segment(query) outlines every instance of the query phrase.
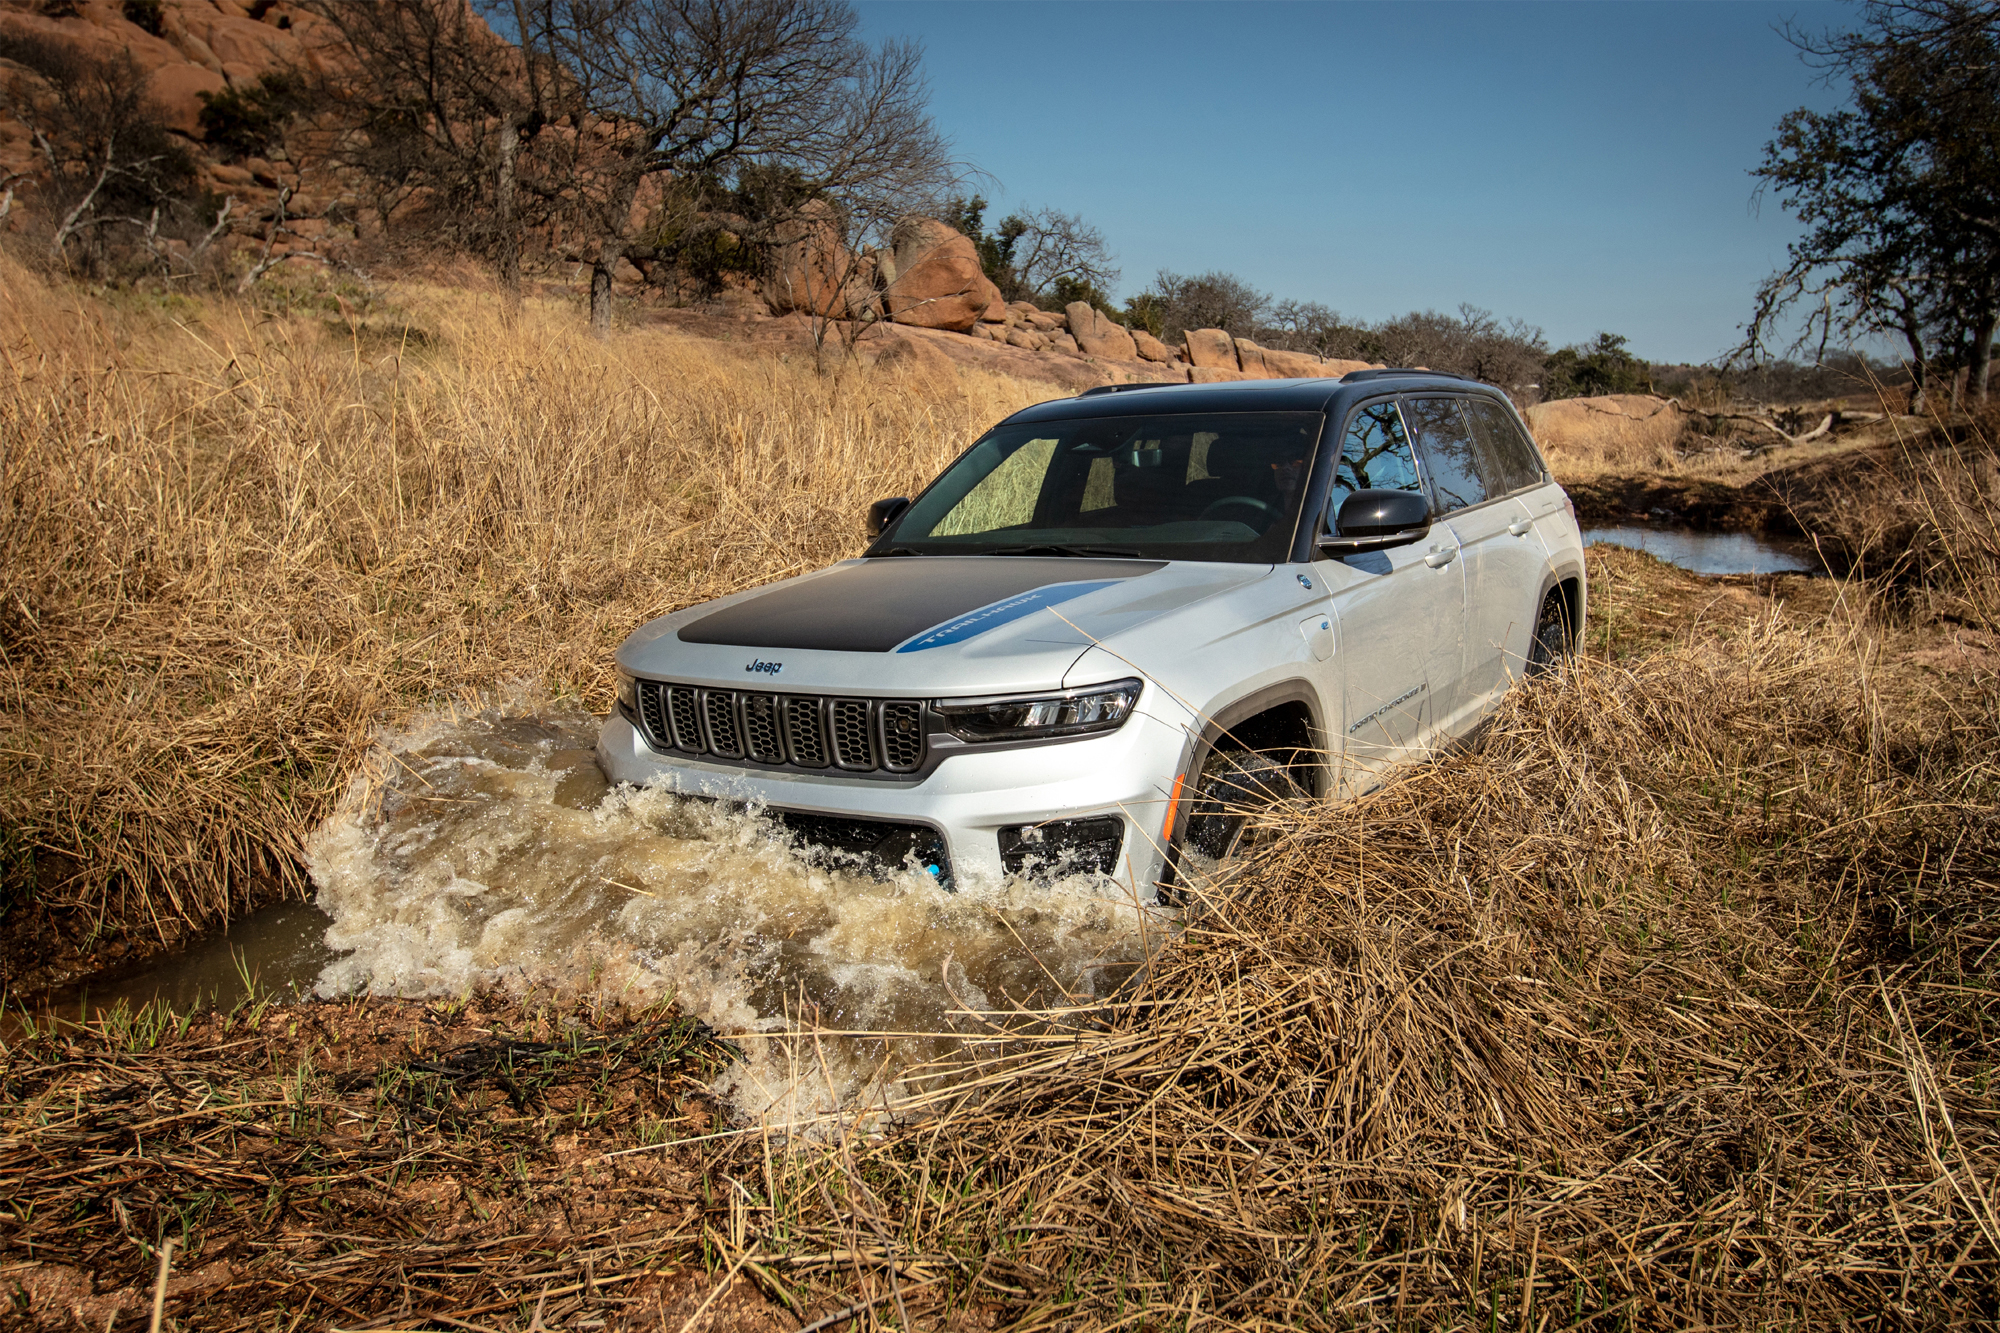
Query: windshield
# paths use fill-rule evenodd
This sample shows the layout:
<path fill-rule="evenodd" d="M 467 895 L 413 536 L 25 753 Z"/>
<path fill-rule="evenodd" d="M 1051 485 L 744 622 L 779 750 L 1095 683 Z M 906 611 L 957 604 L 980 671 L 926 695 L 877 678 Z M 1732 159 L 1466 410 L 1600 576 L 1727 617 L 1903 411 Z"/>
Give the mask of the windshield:
<path fill-rule="evenodd" d="M 1318 413 L 1208 413 L 1058 421 L 999 427 L 967 452 L 890 528 L 874 549 L 881 554 L 1126 555 L 1145 558 L 1268 563 L 1286 560 L 1322 418 Z"/>

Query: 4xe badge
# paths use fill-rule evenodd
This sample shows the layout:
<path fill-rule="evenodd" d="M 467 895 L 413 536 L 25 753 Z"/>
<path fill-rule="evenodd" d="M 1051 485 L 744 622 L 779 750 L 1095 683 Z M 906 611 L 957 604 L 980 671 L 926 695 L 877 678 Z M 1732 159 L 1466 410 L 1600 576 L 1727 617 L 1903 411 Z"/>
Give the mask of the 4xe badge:
<path fill-rule="evenodd" d="M 768 662 L 757 658 L 745 666 L 746 673 L 762 673 L 772 675 L 778 674 L 782 669 L 782 662 Z"/>

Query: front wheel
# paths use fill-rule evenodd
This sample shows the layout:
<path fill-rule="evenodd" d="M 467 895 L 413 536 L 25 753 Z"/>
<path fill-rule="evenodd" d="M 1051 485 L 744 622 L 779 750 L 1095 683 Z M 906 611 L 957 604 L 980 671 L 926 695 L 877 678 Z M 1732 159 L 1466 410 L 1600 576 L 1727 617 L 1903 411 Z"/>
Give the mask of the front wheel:
<path fill-rule="evenodd" d="M 1276 836 L 1277 830 L 1257 818 L 1260 812 L 1272 806 L 1301 798 L 1304 794 L 1283 762 L 1257 750 L 1212 750 L 1204 761 L 1182 836 L 1184 869 L 1216 875 L 1244 862 Z"/>
<path fill-rule="evenodd" d="M 1566 662 L 1575 650 L 1565 600 L 1560 590 L 1551 590 L 1544 599 L 1536 620 L 1527 660 L 1527 675 L 1532 678 L 1546 674 Z"/>

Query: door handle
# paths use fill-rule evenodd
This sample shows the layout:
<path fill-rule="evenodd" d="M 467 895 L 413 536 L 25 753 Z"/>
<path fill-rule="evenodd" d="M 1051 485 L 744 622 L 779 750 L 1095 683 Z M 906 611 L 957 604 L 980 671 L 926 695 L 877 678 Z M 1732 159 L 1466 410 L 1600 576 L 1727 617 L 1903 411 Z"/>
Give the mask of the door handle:
<path fill-rule="evenodd" d="M 1518 537 L 1526 535 L 1533 527 L 1532 519 L 1521 518 L 1514 521 L 1507 526 L 1510 534 Z"/>
<path fill-rule="evenodd" d="M 1459 548 L 1456 546 L 1439 549 L 1434 549 L 1424 557 L 1424 563 L 1429 567 L 1436 569 L 1444 568 L 1457 556 Z"/>

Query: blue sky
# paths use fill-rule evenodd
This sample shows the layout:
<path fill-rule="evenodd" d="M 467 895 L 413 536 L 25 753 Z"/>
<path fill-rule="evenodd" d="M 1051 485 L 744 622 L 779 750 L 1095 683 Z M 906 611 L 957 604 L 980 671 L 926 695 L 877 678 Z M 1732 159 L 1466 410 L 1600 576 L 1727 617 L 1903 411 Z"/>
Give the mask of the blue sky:
<path fill-rule="evenodd" d="M 1772 200 L 1753 211 L 1749 175 L 1780 116 L 1798 105 L 1837 106 L 1840 91 L 1820 86 L 1773 27 L 1791 17 L 1812 28 L 1853 22 L 1851 6 L 1734 0 L 1570 3 L 1199 3 L 859 0 L 866 35 L 915 37 L 926 47 L 935 116 L 964 159 L 992 175 L 993 219 L 1015 205 L 1051 205 L 1081 214 L 1102 229 L 1123 271 L 1120 296 L 1147 286 L 1156 270 L 1227 270 L 1278 296 L 1320 301 L 1359 320 L 1469 302 L 1541 326 L 1555 346 L 1614 330 L 1651 361 L 1708 360 L 1735 345 L 1756 283 L 1779 263 L 1796 226 Z"/>

